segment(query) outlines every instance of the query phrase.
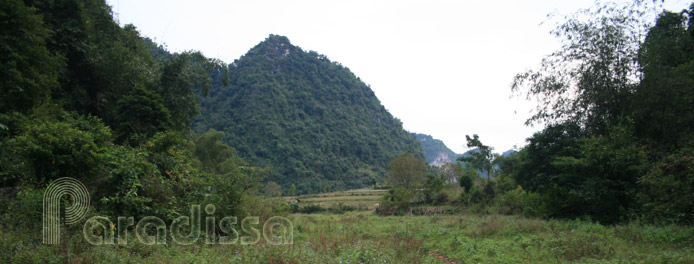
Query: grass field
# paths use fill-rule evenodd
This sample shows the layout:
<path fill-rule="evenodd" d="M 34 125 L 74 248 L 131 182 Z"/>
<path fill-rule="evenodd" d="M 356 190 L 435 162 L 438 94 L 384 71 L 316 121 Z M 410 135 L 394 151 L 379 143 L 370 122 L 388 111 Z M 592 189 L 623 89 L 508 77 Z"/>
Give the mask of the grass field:
<path fill-rule="evenodd" d="M 379 201 L 382 195 L 385 190 L 363 189 L 358 189 L 356 190 L 352 190 L 318 194 L 306 195 L 291 197 L 285 197 L 285 200 L 289 202 L 298 202 L 300 206 L 312 205 L 316 205 L 324 209 L 334 208 L 338 204 L 351 207 L 357 210 L 370 210 L 378 206 Z"/>
<path fill-rule="evenodd" d="M 262 241 L 252 245 L 206 245 L 201 242 L 187 246 L 170 244 L 150 247 L 134 241 L 126 245 L 94 246 L 81 241 L 79 230 L 73 230 L 65 244 L 52 246 L 41 245 L 40 234 L 29 234 L 15 230 L 2 230 L 0 262 L 5 263 L 448 263 L 694 263 L 694 228 L 677 226 L 653 226 L 634 223 L 623 225 L 609 226 L 583 221 L 551 220 L 533 219 L 516 216 L 459 213 L 428 216 L 377 216 L 370 210 L 358 210 L 340 214 L 327 213 L 309 214 L 292 214 L 288 216 L 293 225 L 293 245 L 271 245 Z M 303 203 L 366 203 L 377 201 L 379 191 L 361 190 L 308 196 L 293 197 Z"/>

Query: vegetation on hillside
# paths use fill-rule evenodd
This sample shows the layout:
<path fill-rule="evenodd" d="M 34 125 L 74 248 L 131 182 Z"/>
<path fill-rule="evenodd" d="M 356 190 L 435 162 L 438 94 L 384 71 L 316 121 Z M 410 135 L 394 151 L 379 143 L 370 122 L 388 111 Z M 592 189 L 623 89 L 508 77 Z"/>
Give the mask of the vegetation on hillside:
<path fill-rule="evenodd" d="M 228 215 L 268 215 L 261 210 L 273 210 L 262 200 L 249 194 L 257 188 L 266 173 L 264 169 L 250 166 L 236 154 L 235 150 L 222 143 L 225 133 L 212 130 L 195 135 L 190 132 L 191 121 L 198 112 L 198 94 L 205 95 L 212 86 L 211 72 L 227 72 L 227 66 L 214 59 L 206 58 L 198 52 L 169 53 L 141 36 L 131 24 L 121 27 L 113 20 L 110 7 L 102 0 L 48 1 L 9 0 L 0 2 L 0 54 L 3 62 L 0 68 L 0 175 L 0 206 L 2 241 L 2 252 L 17 252 L 17 242 L 30 247 L 40 243 L 43 193 L 48 184 L 62 177 L 73 177 L 89 187 L 91 202 L 87 214 L 94 215 L 145 217 L 156 216 L 168 221 L 190 210 L 190 204 L 216 204 L 218 213 Z M 13 254 L 3 254 L 2 263 L 30 261 L 13 258 Z M 16 241 L 18 234 L 32 234 Z M 67 232 L 78 230 L 73 225 Z"/>
<path fill-rule="evenodd" d="M 298 194 L 357 188 L 371 185 L 374 180 L 382 181 L 388 169 L 389 159 L 407 150 L 423 157 L 420 143 L 402 128 L 402 123 L 391 115 L 381 104 L 370 88 L 345 67 L 313 51 L 307 52 L 291 44 L 286 37 L 272 35 L 229 66 L 229 86 L 215 85 L 210 92 L 210 96 L 201 101 L 201 113 L 194 125 L 195 131 L 202 132 L 212 128 L 226 133 L 225 142 L 237 150 L 240 156 L 251 163 L 267 167 L 271 170 L 268 179 L 281 185 L 286 193 L 293 183 Z"/>
<path fill-rule="evenodd" d="M 535 262 L 694 263 L 694 71 L 694 5 L 681 12 L 661 12 L 654 25 L 644 24 L 649 2 L 638 1 L 627 7 L 609 4 L 568 17 L 552 32 L 564 42 L 561 49 L 547 57 L 538 68 L 516 75 L 512 90 L 540 102 L 528 124 L 545 124 L 518 152 L 499 156 L 478 135 L 466 136 L 469 150 L 460 160 L 434 167 L 426 165 L 429 153 L 381 104 L 370 89 L 346 68 L 322 55 L 295 47 L 284 37 L 272 35 L 229 66 L 196 52 L 170 53 L 139 34 L 133 25 L 118 26 L 104 0 L 27 1 L 5 0 L 0 5 L 0 167 L 0 263 L 172 262 L 331 263 L 420 263 Z M 82 225 L 61 225 L 61 245 L 47 245 L 40 241 L 46 186 L 62 177 L 72 177 L 87 185 L 91 200 L 87 216 L 159 217 L 167 223 L 193 212 L 192 205 L 205 205 L 206 216 L 289 216 L 291 226 L 293 246 L 274 246 L 270 244 L 212 246 L 202 241 L 215 240 L 212 227 L 193 245 L 145 245 L 134 240 L 116 245 L 92 246 L 84 236 L 114 233 L 115 225 L 84 231 Z M 243 224 L 236 219 L 226 227 L 219 222 L 219 231 Z M 367 185 L 375 189 L 334 191 Z M 135 235 L 132 225 L 119 233 Z M 64 205 L 75 202 L 63 196 Z"/>
<path fill-rule="evenodd" d="M 422 146 L 423 153 L 427 163 L 431 165 L 437 166 L 447 162 L 455 162 L 459 155 L 454 152 L 447 147 L 441 140 L 435 139 L 429 135 L 418 133 L 412 133 Z"/>

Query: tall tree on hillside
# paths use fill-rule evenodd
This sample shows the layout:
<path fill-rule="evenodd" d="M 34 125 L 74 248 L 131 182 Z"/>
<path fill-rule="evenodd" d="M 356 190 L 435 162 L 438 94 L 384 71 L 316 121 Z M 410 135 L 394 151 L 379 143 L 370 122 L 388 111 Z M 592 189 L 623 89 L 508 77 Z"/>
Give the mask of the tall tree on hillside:
<path fill-rule="evenodd" d="M 226 67 L 221 60 L 205 58 L 200 52 L 184 52 L 173 54 L 168 60 L 163 60 L 160 64 L 161 70 L 160 83 L 155 89 L 161 96 L 165 105 L 169 110 L 171 114 L 173 128 L 177 130 L 188 129 L 194 117 L 199 114 L 198 107 L 198 97 L 196 93 L 206 97 L 212 87 L 212 80 L 210 74 L 214 71 L 221 73 L 221 76 L 226 76 Z M 222 86 L 226 86 L 227 82 L 226 77 L 220 78 Z"/>
<path fill-rule="evenodd" d="M 171 120 L 171 116 L 167 108 L 164 107 L 162 98 L 156 93 L 141 86 L 137 85 L 133 90 L 118 100 L 117 105 L 118 113 L 115 118 L 119 125 L 115 129 L 118 142 L 128 142 L 132 145 L 137 145 L 143 143 L 145 139 L 153 135 L 157 132 L 163 131 L 170 127 Z"/>
<path fill-rule="evenodd" d="M 43 23 L 40 15 L 36 14 L 34 9 L 26 6 L 21 0 L 9 0 L 0 2 L 0 62 L 0 81 L 0 113 L 6 113 L 12 111 L 26 112 L 37 103 L 47 98 L 50 90 L 57 85 L 58 70 L 62 58 L 51 53 L 46 47 L 45 40 L 51 32 Z"/>

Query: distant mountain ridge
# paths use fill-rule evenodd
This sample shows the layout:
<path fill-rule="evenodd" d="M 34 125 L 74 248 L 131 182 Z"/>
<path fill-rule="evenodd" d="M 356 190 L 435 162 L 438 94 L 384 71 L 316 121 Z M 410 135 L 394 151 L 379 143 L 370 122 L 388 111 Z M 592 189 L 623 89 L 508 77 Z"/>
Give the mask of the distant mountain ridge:
<path fill-rule="evenodd" d="M 446 163 L 452 163 L 456 162 L 456 159 L 462 155 L 456 153 L 451 150 L 439 139 L 435 139 L 431 136 L 426 134 L 416 133 L 411 133 L 420 143 L 426 159 L 427 164 L 434 166 L 440 166 Z"/>
<path fill-rule="evenodd" d="M 230 64 L 229 87 L 221 85 L 222 76 L 216 76 L 217 81 L 207 97 L 200 100 L 200 115 L 193 125 L 195 132 L 200 133 L 212 128 L 226 133 L 225 142 L 237 150 L 239 155 L 253 165 L 266 166 L 272 170 L 266 179 L 279 183 L 286 192 L 293 183 L 299 194 L 363 187 L 384 179 L 389 169 L 389 160 L 402 152 L 409 151 L 424 158 L 420 145 L 415 138 L 402 128 L 402 122 L 391 115 L 380 102 L 372 90 L 347 68 L 313 51 L 307 52 L 291 44 L 285 36 L 270 35 L 267 39 L 249 50 L 247 54 Z"/>
<path fill-rule="evenodd" d="M 468 156 L 470 152 L 478 151 L 474 149 L 469 150 L 462 154 L 459 154 L 454 152 L 446 146 L 444 142 L 429 135 L 420 133 L 411 133 L 420 143 L 426 159 L 427 164 L 434 166 L 440 166 L 448 162 L 453 163 L 458 162 L 457 158 L 464 156 Z M 505 157 L 517 151 L 511 149 L 500 154 Z"/>

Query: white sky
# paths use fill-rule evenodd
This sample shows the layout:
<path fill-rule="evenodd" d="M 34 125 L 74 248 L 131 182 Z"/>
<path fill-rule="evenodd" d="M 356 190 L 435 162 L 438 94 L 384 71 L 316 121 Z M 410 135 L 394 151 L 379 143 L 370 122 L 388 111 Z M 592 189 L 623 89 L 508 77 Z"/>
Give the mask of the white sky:
<path fill-rule="evenodd" d="M 408 131 L 428 134 L 442 141 L 454 151 L 462 154 L 466 149 L 465 135 L 478 134 L 483 143 L 490 145 L 498 152 L 525 145 L 525 139 L 541 128 L 525 127 L 524 123 L 534 105 L 521 98 L 511 97 L 510 83 L 516 74 L 537 66 L 542 58 L 559 47 L 559 42 L 549 34 L 552 23 L 541 25 L 549 13 L 568 14 L 593 5 L 593 0 L 558 1 L 554 0 L 522 1 L 387 1 L 365 0 L 334 1 L 318 0 L 299 1 L 279 0 L 192 1 L 150 0 L 107 0 L 121 24 L 134 24 L 142 34 L 167 47 L 171 51 L 195 50 L 230 63 L 271 34 L 286 35 L 292 43 L 307 51 L 313 50 L 347 67 L 369 85 L 389 112 L 401 120 Z M 667 1 L 666 6 L 678 10 L 688 6 L 687 1 Z"/>

